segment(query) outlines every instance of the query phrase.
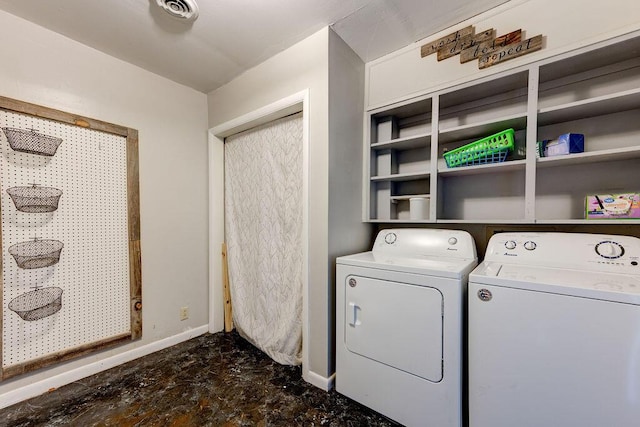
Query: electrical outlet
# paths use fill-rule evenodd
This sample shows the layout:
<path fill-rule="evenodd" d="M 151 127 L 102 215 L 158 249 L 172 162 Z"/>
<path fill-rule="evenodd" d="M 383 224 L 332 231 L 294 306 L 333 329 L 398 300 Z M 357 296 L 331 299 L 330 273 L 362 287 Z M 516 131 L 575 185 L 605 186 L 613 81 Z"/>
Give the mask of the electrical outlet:
<path fill-rule="evenodd" d="M 187 306 L 185 306 L 180 308 L 180 320 L 187 320 L 189 317 L 189 310 Z"/>

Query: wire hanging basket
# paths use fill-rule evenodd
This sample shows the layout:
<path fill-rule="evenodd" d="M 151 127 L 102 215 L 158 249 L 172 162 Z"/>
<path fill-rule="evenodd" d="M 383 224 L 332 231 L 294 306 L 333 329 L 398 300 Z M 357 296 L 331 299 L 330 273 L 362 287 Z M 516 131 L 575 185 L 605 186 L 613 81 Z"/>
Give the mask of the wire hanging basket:
<path fill-rule="evenodd" d="M 35 237 L 33 240 L 19 243 L 13 245 L 8 248 L 9 253 L 13 256 L 19 268 L 26 269 L 33 269 L 42 268 L 54 265 L 59 262 L 61 251 L 64 246 L 62 242 L 55 240 L 41 240 Z"/>
<path fill-rule="evenodd" d="M 6 190 L 18 211 L 30 213 L 44 213 L 56 211 L 58 207 L 59 200 L 62 194 L 62 190 L 51 187 L 42 187 L 37 184 L 33 184 L 29 186 L 12 187 Z"/>
<path fill-rule="evenodd" d="M 58 312 L 62 306 L 62 296 L 63 290 L 58 287 L 48 287 L 34 290 L 20 295 L 9 302 L 8 308 L 13 311 L 25 321 L 35 321 L 52 315 Z"/>
<path fill-rule="evenodd" d="M 38 133 L 36 129 L 21 129 L 6 127 L 2 127 L 11 148 L 15 151 L 47 156 L 54 156 L 58 147 L 63 140 L 60 138 L 39 133 Z"/>

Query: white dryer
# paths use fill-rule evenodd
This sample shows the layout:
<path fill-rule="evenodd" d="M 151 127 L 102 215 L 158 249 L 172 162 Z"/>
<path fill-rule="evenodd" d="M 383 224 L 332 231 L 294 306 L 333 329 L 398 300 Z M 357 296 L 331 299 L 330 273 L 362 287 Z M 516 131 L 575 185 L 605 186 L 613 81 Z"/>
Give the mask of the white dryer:
<path fill-rule="evenodd" d="M 499 233 L 490 238 L 484 262 L 475 269 L 469 280 L 469 427 L 600 427 L 605 426 L 634 427 L 640 424 L 640 239 L 624 236 L 559 233 Z"/>
<path fill-rule="evenodd" d="M 475 245 L 472 236 L 463 231 L 427 229 L 392 229 L 380 231 L 371 252 L 337 258 L 336 321 L 336 387 L 337 391 L 403 424 L 410 426 L 460 426 L 462 422 L 462 371 L 463 305 L 468 274 L 477 264 Z"/>

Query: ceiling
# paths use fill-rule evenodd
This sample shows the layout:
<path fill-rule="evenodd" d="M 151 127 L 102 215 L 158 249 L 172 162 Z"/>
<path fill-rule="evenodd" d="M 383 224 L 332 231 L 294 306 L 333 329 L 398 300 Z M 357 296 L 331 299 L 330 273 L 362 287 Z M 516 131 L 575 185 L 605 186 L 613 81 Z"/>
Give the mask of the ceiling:
<path fill-rule="evenodd" d="M 156 0 L 50 0 L 0 0 L 0 9 L 54 31 L 91 47 L 202 92 L 207 93 L 230 81 L 238 75 L 330 24 L 365 62 L 370 61 L 405 46 L 507 1 L 503 0 L 206 0 L 199 0 L 199 18 L 193 23 L 180 22 L 156 7 Z"/>

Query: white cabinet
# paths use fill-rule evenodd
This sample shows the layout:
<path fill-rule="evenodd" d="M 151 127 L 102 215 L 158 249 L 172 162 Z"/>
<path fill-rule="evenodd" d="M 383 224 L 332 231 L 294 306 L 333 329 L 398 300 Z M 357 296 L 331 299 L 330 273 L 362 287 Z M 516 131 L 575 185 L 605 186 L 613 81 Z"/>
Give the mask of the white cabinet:
<path fill-rule="evenodd" d="M 629 219 L 585 220 L 585 196 L 592 194 L 640 192 L 640 34 L 633 34 L 593 46 L 389 106 L 369 111 L 365 116 L 365 159 L 368 163 L 365 191 L 366 205 L 365 220 L 372 222 L 410 222 L 409 201 L 410 197 L 428 197 L 430 202 L 429 218 L 417 222 L 582 223 L 640 223 Z M 452 168 L 448 168 L 443 157 L 446 152 L 509 128 L 515 130 L 515 149 L 504 162 Z M 582 133 L 585 137 L 584 153 L 542 158 L 536 157 L 536 141 L 555 139 L 564 133 Z"/>

